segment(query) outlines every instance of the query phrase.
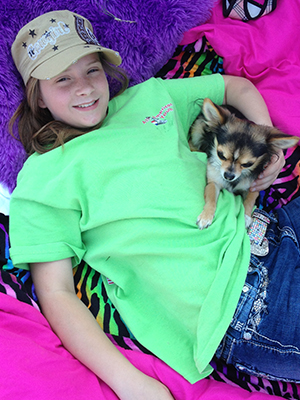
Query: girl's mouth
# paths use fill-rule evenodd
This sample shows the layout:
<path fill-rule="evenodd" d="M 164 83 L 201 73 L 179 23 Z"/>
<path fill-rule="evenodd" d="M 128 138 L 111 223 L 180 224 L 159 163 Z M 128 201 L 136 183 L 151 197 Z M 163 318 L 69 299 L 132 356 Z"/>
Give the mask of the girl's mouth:
<path fill-rule="evenodd" d="M 78 105 L 73 107 L 76 107 L 74 108 L 84 109 L 91 108 L 96 105 L 98 104 L 99 99 L 95 100 L 89 103 Z"/>

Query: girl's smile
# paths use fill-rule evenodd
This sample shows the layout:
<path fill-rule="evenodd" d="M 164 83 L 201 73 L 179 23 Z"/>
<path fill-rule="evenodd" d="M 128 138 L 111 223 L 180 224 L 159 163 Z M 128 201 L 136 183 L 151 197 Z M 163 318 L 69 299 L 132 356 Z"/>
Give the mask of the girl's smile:
<path fill-rule="evenodd" d="M 91 109 L 90 108 L 96 104 L 96 105 L 98 104 L 98 100 L 96 100 L 88 104 L 83 104 L 75 106 L 74 107 L 84 108 L 88 109 L 87 108 Z"/>
<path fill-rule="evenodd" d="M 39 107 L 44 108 L 48 108 L 55 120 L 61 121 L 76 128 L 87 128 L 95 126 L 105 118 L 107 110 L 109 98 L 109 89 L 105 73 L 103 69 L 97 53 L 93 53 L 80 59 L 66 70 L 52 79 L 39 81 L 40 87 Z"/>

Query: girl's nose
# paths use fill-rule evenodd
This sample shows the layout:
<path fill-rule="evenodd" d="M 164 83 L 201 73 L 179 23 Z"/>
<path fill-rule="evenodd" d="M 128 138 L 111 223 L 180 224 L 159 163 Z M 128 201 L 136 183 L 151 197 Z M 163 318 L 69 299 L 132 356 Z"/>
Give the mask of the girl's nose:
<path fill-rule="evenodd" d="M 89 77 L 85 77 L 81 78 L 78 78 L 76 84 L 76 93 L 79 97 L 80 96 L 88 95 L 93 92 L 94 88 L 89 79 L 87 78 Z"/>

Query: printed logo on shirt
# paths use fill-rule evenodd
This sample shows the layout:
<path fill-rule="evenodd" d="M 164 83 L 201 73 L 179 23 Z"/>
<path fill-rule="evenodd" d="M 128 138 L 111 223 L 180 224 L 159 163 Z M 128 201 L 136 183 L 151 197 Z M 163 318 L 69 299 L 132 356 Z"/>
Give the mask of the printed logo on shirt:
<path fill-rule="evenodd" d="M 169 112 L 173 111 L 173 104 L 171 103 L 168 104 L 162 107 L 158 114 L 155 116 L 147 117 L 141 122 L 144 124 L 145 124 L 149 122 L 156 125 L 161 125 L 166 123 L 167 121 L 166 116 Z"/>

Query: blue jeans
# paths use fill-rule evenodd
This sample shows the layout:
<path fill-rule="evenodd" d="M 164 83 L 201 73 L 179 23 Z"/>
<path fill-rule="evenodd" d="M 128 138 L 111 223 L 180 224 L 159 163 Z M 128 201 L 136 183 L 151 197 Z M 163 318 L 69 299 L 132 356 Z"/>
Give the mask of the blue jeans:
<path fill-rule="evenodd" d="M 300 197 L 269 216 L 271 220 L 266 233 L 269 244 L 269 254 L 259 257 L 252 254 L 246 281 L 237 307 L 230 326 L 217 350 L 216 355 L 227 363 L 232 364 L 238 369 L 249 374 L 275 380 L 300 382 L 300 254 L 299 250 L 300 236 Z"/>

